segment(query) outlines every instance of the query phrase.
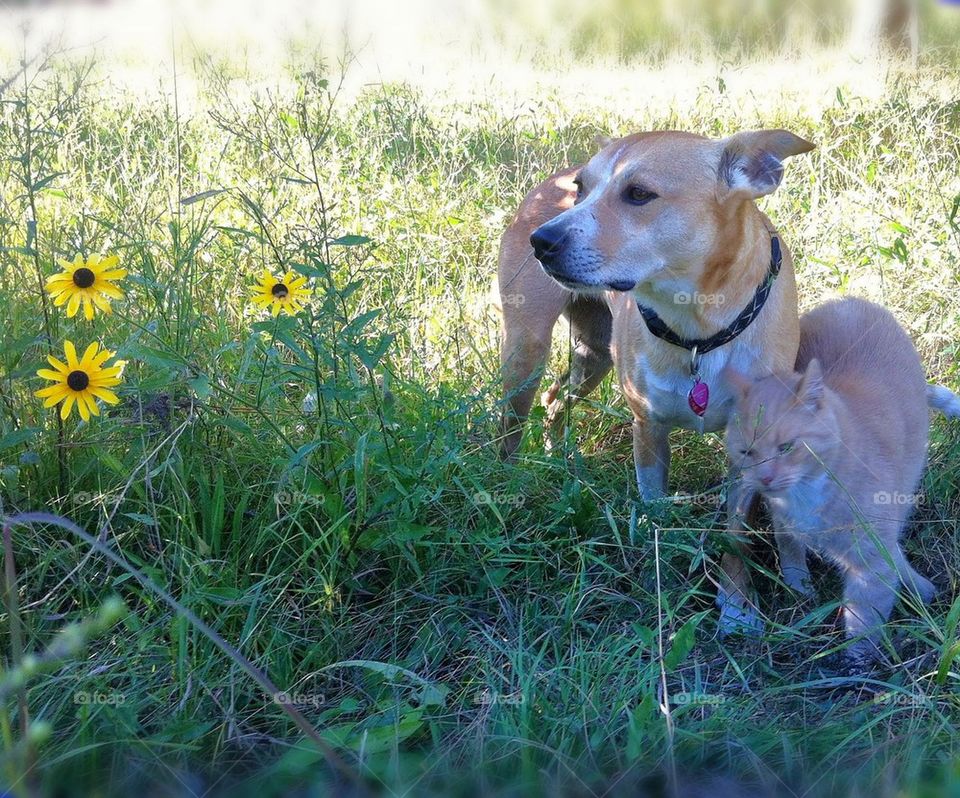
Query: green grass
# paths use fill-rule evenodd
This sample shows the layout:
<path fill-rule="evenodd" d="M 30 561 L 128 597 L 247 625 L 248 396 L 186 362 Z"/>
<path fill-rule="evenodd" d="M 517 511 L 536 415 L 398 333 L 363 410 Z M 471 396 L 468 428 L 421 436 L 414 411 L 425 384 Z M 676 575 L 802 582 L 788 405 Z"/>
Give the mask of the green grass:
<path fill-rule="evenodd" d="M 703 774 L 795 794 L 960 795 L 956 574 L 960 556 L 960 435 L 956 424 L 935 420 L 925 499 L 906 544 L 912 560 L 945 589 L 929 612 L 900 608 L 890 626 L 889 664 L 868 683 L 840 678 L 825 655 L 836 647 L 837 581 L 823 573 L 819 605 L 798 609 L 776 580 L 770 547 L 758 546 L 756 580 L 769 621 L 762 640 L 718 639 L 712 599 L 723 539 L 715 485 L 724 475 L 721 439 L 676 433 L 672 489 L 698 497 L 655 509 L 639 504 L 632 475 L 628 411 L 610 379 L 578 410 L 561 451 L 544 454 L 542 413 L 534 415 L 516 465 L 496 460 L 498 321 L 487 300 L 499 235 L 525 191 L 553 169 L 590 157 L 596 135 L 674 127 L 719 136 L 747 127 L 787 127 L 819 145 L 790 165 L 781 191 L 763 203 L 795 254 L 803 308 L 841 291 L 864 295 L 889 305 L 917 342 L 931 378 L 960 388 L 960 176 L 960 77 L 944 65 L 878 75 L 863 66 L 821 71 L 819 60 L 693 68 L 672 104 L 638 90 L 629 103 L 577 89 L 578 75 L 534 74 L 519 88 L 500 83 L 435 92 L 411 83 L 387 83 L 336 93 L 339 70 L 292 55 L 267 88 L 230 63 L 184 58 L 178 92 L 130 87 L 64 56 L 6 87 L 0 135 L 0 509 L 5 516 L 40 509 L 72 520 L 188 608 L 293 697 L 307 719 L 372 789 L 412 795 L 660 793 L 674 768 L 684 795 Z M 57 525 L 37 523 L 12 529 L 20 609 L 3 622 L 30 653 L 47 652 L 60 628 L 94 617 L 109 597 L 120 596 L 129 610 L 117 624 L 91 623 L 46 657 L 24 690 L 32 728 L 23 739 L 15 639 L 5 640 L 2 774 L 11 795 L 126 795 L 151 783 L 162 794 L 342 795 L 316 747 L 227 653 L 127 571 Z M 66 339 L 103 342 L 128 361 L 120 404 L 90 424 L 57 421 L 32 395 L 44 357 Z M 130 273 L 113 316 L 70 320 L 42 298 L 37 281 L 74 253 L 117 253 Z M 248 286 L 262 268 L 302 270 L 316 290 L 310 313 L 276 322 L 251 311 Z M 612 86 L 634 83 L 630 67 L 597 66 Z M 562 369 L 566 339 L 560 330 L 551 373 Z"/>

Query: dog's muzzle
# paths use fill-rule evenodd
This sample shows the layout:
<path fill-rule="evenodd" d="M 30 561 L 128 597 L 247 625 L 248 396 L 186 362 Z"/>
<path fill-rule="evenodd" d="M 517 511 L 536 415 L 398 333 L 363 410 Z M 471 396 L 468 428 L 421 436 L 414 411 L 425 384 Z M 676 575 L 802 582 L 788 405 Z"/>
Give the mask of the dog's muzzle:
<path fill-rule="evenodd" d="M 541 225 L 531 235 L 530 242 L 537 260 L 550 272 L 549 266 L 556 261 L 565 248 L 567 239 L 567 233 L 557 226 Z"/>
<path fill-rule="evenodd" d="M 547 274 L 566 288 L 574 290 L 582 287 L 597 288 L 607 288 L 617 291 L 631 291 L 636 283 L 628 280 L 617 280 L 605 284 L 585 283 L 567 273 L 570 265 L 564 265 L 564 254 L 568 247 L 569 237 L 568 232 L 561 227 L 547 223 L 536 229 L 529 238 L 535 257 Z"/>

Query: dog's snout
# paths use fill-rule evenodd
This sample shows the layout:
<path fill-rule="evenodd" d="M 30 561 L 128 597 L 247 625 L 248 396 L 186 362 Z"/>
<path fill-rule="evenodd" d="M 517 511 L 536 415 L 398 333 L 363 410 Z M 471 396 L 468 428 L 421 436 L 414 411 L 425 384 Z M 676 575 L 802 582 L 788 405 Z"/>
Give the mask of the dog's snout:
<path fill-rule="evenodd" d="M 561 251 L 565 243 L 566 235 L 558 226 L 546 224 L 539 227 L 531 235 L 530 242 L 534 250 L 535 257 L 542 262 L 545 259 L 556 257 Z"/>

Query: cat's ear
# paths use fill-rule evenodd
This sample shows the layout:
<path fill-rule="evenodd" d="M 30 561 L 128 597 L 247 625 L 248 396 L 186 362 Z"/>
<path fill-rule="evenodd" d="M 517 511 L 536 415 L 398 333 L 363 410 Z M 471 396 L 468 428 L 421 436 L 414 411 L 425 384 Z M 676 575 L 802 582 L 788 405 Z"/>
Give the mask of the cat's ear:
<path fill-rule="evenodd" d="M 740 401 L 744 400 L 755 383 L 751 377 L 728 365 L 722 370 L 721 377 L 730 387 L 731 391 L 736 401 Z"/>
<path fill-rule="evenodd" d="M 824 396 L 825 389 L 822 370 L 818 360 L 814 358 L 809 362 L 796 390 L 796 395 L 799 401 L 803 402 L 808 408 L 815 411 L 821 408 Z"/>

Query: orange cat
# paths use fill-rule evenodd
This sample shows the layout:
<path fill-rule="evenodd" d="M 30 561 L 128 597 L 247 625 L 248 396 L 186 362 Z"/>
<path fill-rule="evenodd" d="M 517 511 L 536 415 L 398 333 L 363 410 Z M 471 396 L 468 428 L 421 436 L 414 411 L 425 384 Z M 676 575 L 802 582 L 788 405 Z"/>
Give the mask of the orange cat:
<path fill-rule="evenodd" d="M 735 470 L 739 469 L 748 497 L 761 493 L 771 513 L 784 581 L 805 595 L 810 593 L 806 553 L 809 548 L 842 569 L 844 580 L 844 621 L 847 637 L 858 638 L 847 651 L 853 659 L 873 659 L 880 625 L 888 619 L 901 582 L 926 602 L 934 596 L 935 587 L 909 565 L 899 545 L 899 536 L 916 503 L 916 491 L 926 462 L 930 406 L 950 415 L 960 415 L 960 398 L 942 386 L 927 386 L 924 371 L 910 338 L 886 309 L 863 300 L 846 299 L 825 304 L 801 317 L 801 339 L 795 373 L 778 374 L 756 380 L 732 373 L 736 405 L 727 428 L 727 449 Z"/>

